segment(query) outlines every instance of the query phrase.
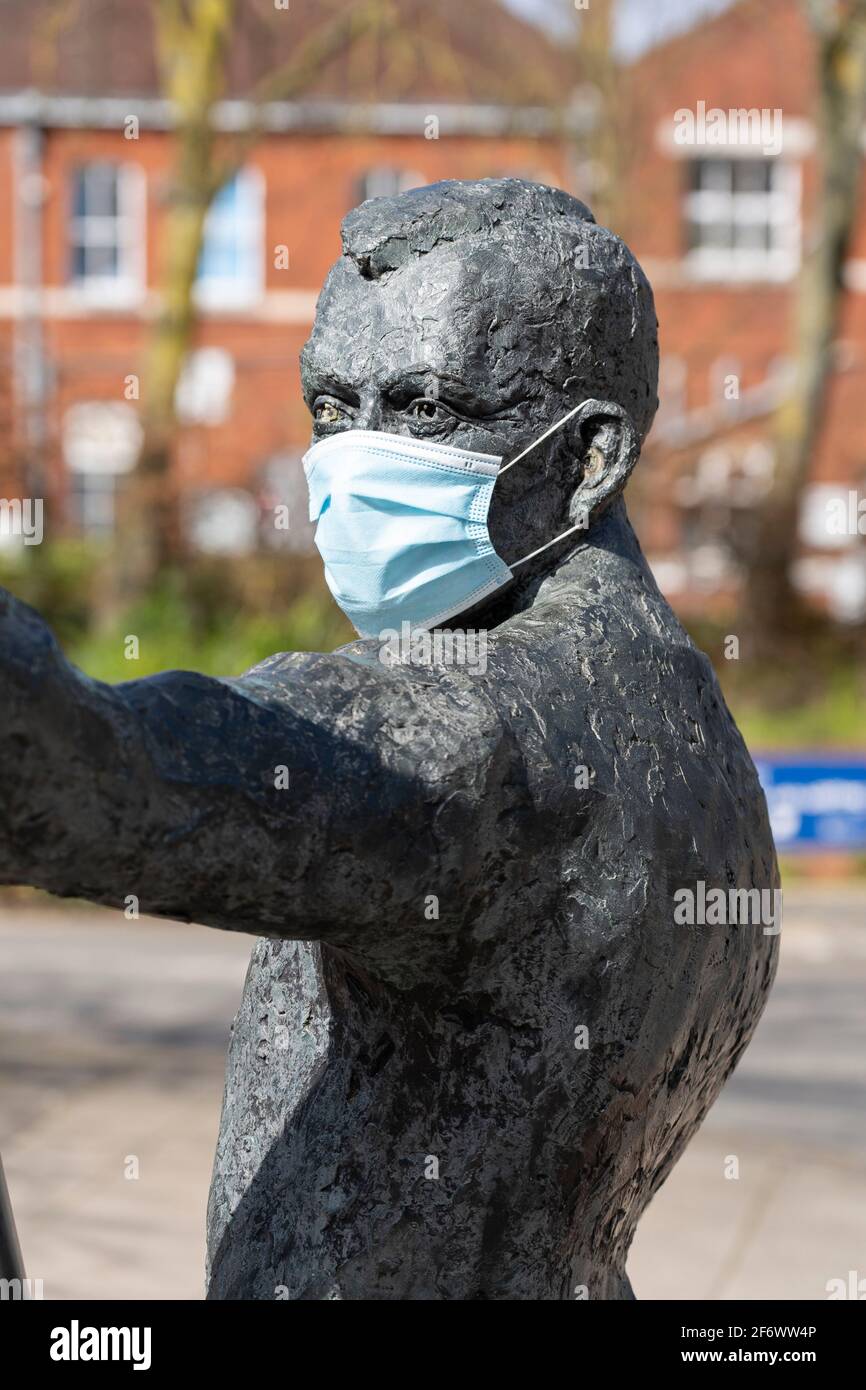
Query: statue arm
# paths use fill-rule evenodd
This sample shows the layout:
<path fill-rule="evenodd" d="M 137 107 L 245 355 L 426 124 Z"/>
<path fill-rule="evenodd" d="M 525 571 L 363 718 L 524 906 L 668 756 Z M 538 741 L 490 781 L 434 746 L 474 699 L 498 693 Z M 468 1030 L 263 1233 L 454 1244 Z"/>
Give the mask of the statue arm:
<path fill-rule="evenodd" d="M 386 668 L 359 645 L 354 655 L 278 656 L 237 681 L 176 671 L 111 687 L 91 680 L 69 665 L 39 615 L 0 590 L 0 883 L 27 883 L 64 895 L 122 907 L 134 898 L 140 911 L 255 933 L 346 943 L 356 937 L 402 921 L 423 922 L 425 894 L 447 895 L 452 903 L 467 903 L 484 861 L 473 832 L 493 774 L 502 784 L 514 751 L 484 693 L 445 688 L 427 672 Z"/>

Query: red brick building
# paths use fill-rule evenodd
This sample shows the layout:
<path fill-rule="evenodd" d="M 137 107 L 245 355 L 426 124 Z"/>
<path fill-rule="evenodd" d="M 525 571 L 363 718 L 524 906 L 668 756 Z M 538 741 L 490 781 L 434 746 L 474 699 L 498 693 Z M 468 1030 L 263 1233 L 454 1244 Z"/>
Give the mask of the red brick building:
<path fill-rule="evenodd" d="M 178 475 L 188 495 L 199 500 L 195 533 L 201 544 L 215 544 L 226 529 L 257 544 L 257 517 L 276 495 L 303 517 L 303 486 L 298 461 L 310 433 L 296 366 L 324 275 L 338 251 L 339 219 L 363 197 L 448 177 L 518 174 L 565 186 L 592 202 L 580 135 L 593 121 L 575 54 L 490 0 L 400 0 L 400 38 L 368 37 L 322 70 L 303 101 L 271 103 L 265 110 L 265 130 L 237 181 L 220 195 L 211 217 L 197 295 L 201 311 L 196 343 L 179 396 Z M 774 466 L 767 427 L 790 339 L 793 293 L 816 186 L 813 54 L 798 0 L 739 0 L 730 10 L 652 51 L 620 76 L 629 155 L 615 227 L 634 248 L 655 287 L 662 354 L 661 411 L 630 493 L 641 537 L 666 591 L 683 608 L 736 592 L 738 542 Z M 114 492 L 136 453 L 136 412 L 126 395 L 155 305 L 162 206 L 171 156 L 170 113 L 158 95 L 151 4 L 130 0 L 5 0 L 0 77 L 0 497 L 40 489 L 49 503 L 49 529 L 99 534 L 111 528 Z M 866 613 L 866 557 L 861 536 L 827 534 L 826 501 L 866 483 L 866 216 L 861 216 L 846 273 L 848 288 L 827 417 L 806 499 L 800 581 L 845 618 Z M 328 5 L 243 0 L 218 127 L 231 133 L 250 119 L 249 93 L 328 15 Z M 293 522 L 293 544 L 309 539 Z"/>
<path fill-rule="evenodd" d="M 662 361 L 659 412 L 639 482 L 641 537 L 663 586 L 681 607 L 705 607 L 709 597 L 736 587 L 738 542 L 774 466 L 768 427 L 770 411 L 777 400 L 792 333 L 795 283 L 813 212 L 816 186 L 814 43 L 798 0 L 742 0 L 724 13 L 648 53 L 629 73 L 632 148 L 621 231 L 640 259 L 656 291 Z M 866 616 L 866 552 L 862 535 L 836 535 L 828 524 L 827 502 L 866 490 L 866 209 L 863 201 L 846 269 L 846 286 L 828 409 L 801 514 L 802 554 L 796 578 L 843 619 Z"/>
<path fill-rule="evenodd" d="M 199 499 L 196 534 L 203 545 L 226 529 L 255 544 L 255 505 L 286 495 L 299 519 L 304 511 L 299 457 L 309 440 L 309 421 L 299 388 L 298 355 L 311 327 L 318 290 L 339 249 L 339 221 L 362 198 L 444 178 L 520 174 L 553 183 L 568 183 L 566 145 L 548 99 L 552 90 L 568 91 L 571 59 L 493 0 L 400 0 L 401 32 L 390 38 L 370 35 L 320 71 L 302 102 L 269 101 L 262 113 L 264 130 L 237 179 L 218 196 L 209 220 L 196 295 L 201 312 L 195 345 L 177 400 L 183 422 L 175 461 L 185 492 Z M 20 488 L 46 495 L 50 534 L 78 529 L 93 536 L 111 530 L 114 492 L 135 456 L 138 431 L 133 382 L 155 300 L 162 207 L 172 153 L 169 111 L 160 99 L 154 57 L 153 4 L 130 0 L 80 0 L 66 7 L 37 0 L 4 0 L 0 87 L 0 440 L 0 496 Z M 328 4 L 276 6 L 269 0 L 242 0 L 225 95 L 215 113 L 217 127 L 231 134 L 252 119 L 248 94 L 330 16 Z"/>

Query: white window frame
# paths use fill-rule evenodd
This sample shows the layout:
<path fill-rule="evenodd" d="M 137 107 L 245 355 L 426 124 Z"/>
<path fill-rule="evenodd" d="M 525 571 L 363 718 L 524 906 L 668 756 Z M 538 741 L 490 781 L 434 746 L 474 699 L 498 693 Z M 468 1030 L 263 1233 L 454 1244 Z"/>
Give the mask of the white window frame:
<path fill-rule="evenodd" d="M 73 266 L 69 265 L 69 287 L 75 297 L 99 306 L 125 308 L 139 303 L 144 297 L 146 286 L 146 180 L 143 169 L 134 163 L 105 159 L 92 159 L 75 165 L 71 171 L 68 249 L 71 261 L 74 246 L 82 244 L 110 245 L 116 241 L 118 253 L 118 275 L 76 275 Z M 117 214 L 113 216 L 94 214 L 77 215 L 74 208 L 75 190 L 72 180 L 83 171 L 93 166 L 110 166 L 117 174 Z M 116 231 L 114 239 L 109 238 L 106 223 L 114 224 Z M 88 244 L 88 232 L 92 239 Z"/>
<path fill-rule="evenodd" d="M 771 230 L 771 244 L 769 248 L 699 246 L 690 248 L 684 258 L 687 271 L 694 279 L 730 282 L 756 281 L 775 282 L 787 281 L 795 275 L 800 263 L 802 239 L 801 212 L 801 191 L 802 179 L 800 166 L 780 156 L 766 159 L 771 171 L 771 189 L 766 192 L 748 193 L 729 190 L 689 189 L 684 198 L 684 212 L 687 229 L 695 224 L 708 226 L 718 223 L 768 226 Z M 739 159 L 764 160 L 760 154 L 742 147 L 728 148 L 722 146 L 697 154 L 690 150 L 691 157 L 700 162 L 719 162 L 734 165 Z"/>
<path fill-rule="evenodd" d="M 239 276 L 198 276 L 194 285 L 194 299 L 199 309 L 214 313 L 250 308 L 262 301 L 265 283 L 264 259 L 266 182 L 263 172 L 255 166 L 245 166 L 234 176 L 248 201 L 248 215 L 242 229 L 244 239 L 240 257 L 244 272 Z M 212 206 L 206 219 L 202 244 L 203 254 L 207 237 L 221 216 L 219 209 Z"/>
<path fill-rule="evenodd" d="M 67 408 L 62 422 L 62 442 L 64 462 L 69 482 L 69 514 L 81 534 L 95 537 L 111 535 L 116 525 L 116 499 L 123 480 L 135 466 L 142 439 L 141 423 L 133 406 L 123 401 L 98 399 L 76 401 Z M 109 499 L 105 519 L 95 520 L 99 507 L 93 503 L 96 498 Z M 107 444 L 104 432 L 107 426 Z"/>
<path fill-rule="evenodd" d="M 115 534 L 117 523 L 118 482 L 124 475 L 108 473 L 94 473 L 78 472 L 69 474 L 69 513 L 71 522 L 78 534 L 91 540 L 108 539 Z"/>
<path fill-rule="evenodd" d="M 223 424 L 230 416 L 236 376 L 234 357 L 223 347 L 212 345 L 195 348 L 187 354 L 175 389 L 175 409 L 182 424 L 212 426 Z"/>

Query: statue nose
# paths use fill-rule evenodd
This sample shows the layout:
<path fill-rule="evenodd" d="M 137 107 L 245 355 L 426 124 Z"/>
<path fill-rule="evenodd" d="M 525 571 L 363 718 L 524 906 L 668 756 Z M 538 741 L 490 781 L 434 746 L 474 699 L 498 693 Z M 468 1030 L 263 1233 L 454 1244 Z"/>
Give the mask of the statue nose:
<path fill-rule="evenodd" d="M 382 430 L 384 415 L 382 398 L 378 392 L 365 392 L 362 397 L 360 407 L 355 418 L 355 428 L 371 430 Z"/>

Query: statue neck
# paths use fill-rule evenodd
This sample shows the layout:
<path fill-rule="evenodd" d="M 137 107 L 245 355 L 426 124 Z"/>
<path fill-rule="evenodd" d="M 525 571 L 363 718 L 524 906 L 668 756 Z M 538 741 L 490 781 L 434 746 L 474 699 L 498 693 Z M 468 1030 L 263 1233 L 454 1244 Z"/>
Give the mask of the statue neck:
<path fill-rule="evenodd" d="M 462 617 L 460 626 L 491 629 L 512 618 L 569 591 L 586 592 L 591 582 L 604 573 L 607 582 L 626 598 L 630 589 L 643 589 L 647 581 L 655 583 L 629 519 L 624 501 L 620 496 L 586 533 L 579 532 L 543 554 L 520 570 L 515 582 Z"/>

